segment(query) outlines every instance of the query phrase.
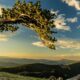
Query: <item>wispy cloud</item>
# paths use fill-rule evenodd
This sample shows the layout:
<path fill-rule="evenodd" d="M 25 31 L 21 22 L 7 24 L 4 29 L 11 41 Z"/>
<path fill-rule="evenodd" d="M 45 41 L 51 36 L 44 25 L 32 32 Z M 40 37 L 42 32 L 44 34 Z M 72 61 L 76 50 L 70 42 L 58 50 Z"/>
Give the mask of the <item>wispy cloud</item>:
<path fill-rule="evenodd" d="M 65 39 L 61 39 L 63 40 L 57 40 L 59 41 L 55 44 L 60 48 L 67 49 L 80 49 L 80 41 L 78 39 L 77 41 L 75 40 Z"/>
<path fill-rule="evenodd" d="M 8 36 L 4 34 L 0 34 L 0 41 L 8 41 Z"/>
<path fill-rule="evenodd" d="M 74 18 L 67 18 L 67 21 L 73 23 L 77 22 L 78 20 L 78 18 L 76 17 L 72 17 Z"/>
<path fill-rule="evenodd" d="M 70 6 L 72 6 L 76 8 L 78 10 L 80 10 L 80 0 L 61 0 Z"/>
<path fill-rule="evenodd" d="M 39 47 L 45 47 L 45 45 L 41 42 L 33 42 L 32 45 Z"/>
<path fill-rule="evenodd" d="M 80 48 L 80 41 L 78 40 L 65 39 L 62 39 L 58 40 L 55 44 L 56 48 L 69 49 L 75 49 L 79 50 Z M 41 47 L 45 47 L 44 43 L 40 42 L 35 42 L 31 44 L 35 45 L 33 46 Z"/>
<path fill-rule="evenodd" d="M 57 10 L 58 11 L 52 10 L 51 9 L 50 13 L 53 14 L 57 15 L 59 11 Z"/>
<path fill-rule="evenodd" d="M 7 41 L 12 37 L 18 34 L 17 32 L 11 33 L 13 32 L 1 32 L 0 35 L 0 41 L 4 41 L 2 42 Z"/>

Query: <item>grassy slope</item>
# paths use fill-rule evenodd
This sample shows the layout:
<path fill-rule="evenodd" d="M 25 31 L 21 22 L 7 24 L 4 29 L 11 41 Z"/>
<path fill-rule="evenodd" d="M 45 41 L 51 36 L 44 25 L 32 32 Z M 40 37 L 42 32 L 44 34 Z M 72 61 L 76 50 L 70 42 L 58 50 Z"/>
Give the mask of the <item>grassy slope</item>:
<path fill-rule="evenodd" d="M 35 78 L 31 77 L 27 77 L 16 75 L 3 72 L 0 72 L 0 80 L 47 80 L 47 79 Z"/>

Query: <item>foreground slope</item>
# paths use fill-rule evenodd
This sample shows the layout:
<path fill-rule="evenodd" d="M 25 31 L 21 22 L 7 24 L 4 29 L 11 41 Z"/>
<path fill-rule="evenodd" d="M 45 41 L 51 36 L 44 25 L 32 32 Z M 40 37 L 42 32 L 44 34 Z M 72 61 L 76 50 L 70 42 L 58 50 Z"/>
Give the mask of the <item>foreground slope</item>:
<path fill-rule="evenodd" d="M 29 77 L 25 77 L 21 76 L 8 73 L 2 72 L 0 72 L 0 80 L 48 80 L 46 79 L 37 78 Z"/>

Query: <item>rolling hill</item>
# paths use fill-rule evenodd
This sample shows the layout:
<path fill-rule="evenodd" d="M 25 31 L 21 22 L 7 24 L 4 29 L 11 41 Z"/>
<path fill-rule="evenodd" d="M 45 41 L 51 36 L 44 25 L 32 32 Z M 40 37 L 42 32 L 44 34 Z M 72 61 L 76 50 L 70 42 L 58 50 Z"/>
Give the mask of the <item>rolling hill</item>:
<path fill-rule="evenodd" d="M 55 75 L 53 76 L 59 77 L 59 76 L 64 78 L 65 79 L 70 78 L 79 74 L 80 74 L 80 63 L 78 63 L 80 62 L 68 65 L 51 65 L 39 63 L 29 64 L 27 64 L 19 66 L 4 68 L 0 68 L 0 72 L 5 72 L 12 73 L 25 76 L 30 76 L 33 77 L 31 76 L 35 77 L 46 78 L 50 78 L 48 77 Z"/>

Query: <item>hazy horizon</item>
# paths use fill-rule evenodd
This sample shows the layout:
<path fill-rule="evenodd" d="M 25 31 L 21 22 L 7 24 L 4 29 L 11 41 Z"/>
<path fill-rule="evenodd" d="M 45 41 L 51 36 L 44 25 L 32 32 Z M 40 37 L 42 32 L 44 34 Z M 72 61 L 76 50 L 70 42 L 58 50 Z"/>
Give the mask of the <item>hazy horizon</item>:
<path fill-rule="evenodd" d="M 78 56 L 72 55 L 74 56 L 70 55 L 72 56 L 63 55 L 59 55 L 61 56 L 57 55 L 53 56 L 54 57 L 50 56 L 52 57 L 46 56 L 48 57 L 44 56 L 46 57 L 36 56 L 38 57 L 34 56 L 35 57 L 25 55 L 21 54 L 23 55 L 17 55 L 17 57 L 14 53 L 14 55 L 9 56 L 11 55 L 6 56 L 8 55 L 0 56 L 1 58 L 5 58 L 18 59 L 37 59 L 41 60 L 39 59 L 44 60 L 51 60 L 52 61 L 57 60 L 55 61 L 60 60 L 69 60 L 80 61 L 80 57 Z"/>

